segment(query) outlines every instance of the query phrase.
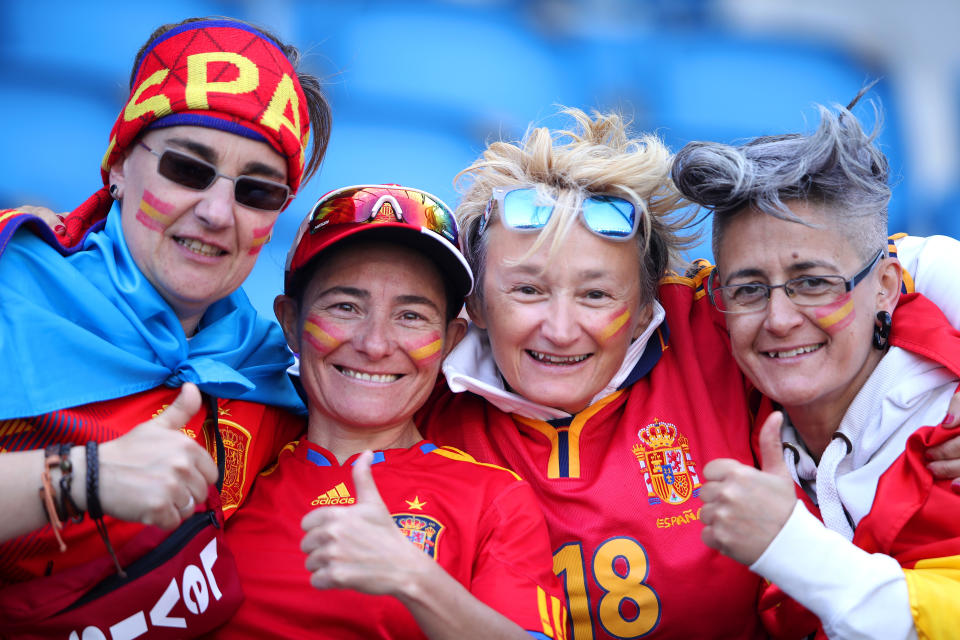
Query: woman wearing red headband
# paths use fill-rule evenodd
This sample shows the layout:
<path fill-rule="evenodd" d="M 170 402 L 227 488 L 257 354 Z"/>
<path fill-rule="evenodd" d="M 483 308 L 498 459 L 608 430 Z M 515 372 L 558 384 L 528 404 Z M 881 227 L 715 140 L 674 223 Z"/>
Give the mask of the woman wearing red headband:
<path fill-rule="evenodd" d="M 94 584 L 111 594 L 109 612 L 84 615 L 104 632 L 113 624 L 160 629 L 181 637 L 218 623 L 236 602 L 224 573 L 230 560 L 211 532 L 198 536 L 182 527 L 163 544 L 175 550 L 196 546 L 197 554 L 156 584 L 149 602 L 132 589 L 156 573 L 136 562 L 184 519 L 217 523 L 218 499 L 227 517 L 242 501 L 255 475 L 300 428 L 301 402 L 285 371 L 291 360 L 281 333 L 273 323 L 259 318 L 238 288 L 250 271 L 276 220 L 305 179 L 315 172 L 327 146 L 330 114 L 316 78 L 297 72 L 298 51 L 259 29 L 229 19 L 197 19 L 158 28 L 136 58 L 129 97 L 113 128 L 101 168 L 104 187 L 77 209 L 60 237 L 18 210 L 0 212 L 0 345 L 5 365 L 0 373 L 0 432 L 3 522 L 0 529 L 0 583 L 14 585 L 0 592 L 0 629 L 21 634 L 43 629 L 69 635 L 78 616 L 61 613 Z M 83 237 L 80 229 L 103 218 Z M 313 127 L 312 154 L 305 154 Z"/>

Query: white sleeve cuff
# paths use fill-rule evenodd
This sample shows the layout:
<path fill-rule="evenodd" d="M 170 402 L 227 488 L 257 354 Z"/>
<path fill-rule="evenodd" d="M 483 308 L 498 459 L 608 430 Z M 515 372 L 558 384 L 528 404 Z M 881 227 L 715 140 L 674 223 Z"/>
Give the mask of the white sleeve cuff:
<path fill-rule="evenodd" d="M 917 638 L 910 610 L 908 591 L 902 569 L 894 559 L 882 554 L 871 554 L 855 546 L 838 533 L 828 529 L 798 501 L 788 521 L 756 562 L 748 568 L 778 586 L 795 600 L 818 616 L 828 637 L 832 639 Z"/>

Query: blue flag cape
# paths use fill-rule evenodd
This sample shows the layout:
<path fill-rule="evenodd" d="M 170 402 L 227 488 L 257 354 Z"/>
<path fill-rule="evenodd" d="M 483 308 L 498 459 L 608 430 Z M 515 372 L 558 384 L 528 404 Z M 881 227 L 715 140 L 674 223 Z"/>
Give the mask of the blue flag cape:
<path fill-rule="evenodd" d="M 0 257 L 0 419 L 34 416 L 65 408 L 127 396 L 162 385 L 174 388 L 191 381 L 212 395 L 280 406 L 302 414 L 306 411 L 285 370 L 293 361 L 278 324 L 259 317 L 241 289 L 210 306 L 194 335 L 188 340 L 176 315 L 136 266 L 123 238 L 119 214 L 115 209 L 108 214 L 104 230 L 89 234 L 78 251 L 66 256 L 47 232 L 48 241 L 26 229 L 18 228 Z"/>

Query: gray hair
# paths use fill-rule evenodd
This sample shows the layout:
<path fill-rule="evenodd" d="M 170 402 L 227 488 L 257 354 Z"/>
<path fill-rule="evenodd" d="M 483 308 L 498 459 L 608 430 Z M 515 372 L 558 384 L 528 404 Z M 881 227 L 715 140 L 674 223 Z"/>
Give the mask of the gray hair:
<path fill-rule="evenodd" d="M 812 135 L 794 134 L 759 137 L 740 146 L 706 142 L 690 142 L 676 156 L 671 175 L 679 191 L 690 201 L 713 211 L 713 249 L 715 257 L 729 221 L 744 210 L 754 209 L 778 218 L 811 226 L 792 212 L 786 204 L 790 201 L 805 201 L 824 206 L 833 218 L 830 228 L 843 234 L 864 260 L 868 259 L 878 248 L 887 246 L 887 207 L 891 196 L 888 161 L 875 143 L 882 121 L 880 110 L 874 105 L 877 125 L 868 135 L 850 110 L 866 89 L 847 107 L 835 106 L 836 113 L 817 104 L 821 119 L 818 129 Z"/>
<path fill-rule="evenodd" d="M 482 302 L 487 245 L 486 234 L 481 233 L 482 220 L 494 187 L 536 187 L 539 201 L 555 205 L 554 213 L 531 248 L 531 254 L 544 245 L 548 246 L 548 261 L 558 255 L 563 241 L 576 223 L 583 199 L 595 194 L 617 194 L 634 202 L 643 213 L 636 238 L 641 258 L 641 300 L 647 304 L 655 298 L 658 283 L 671 263 L 679 262 L 680 251 L 691 244 L 695 237 L 681 235 L 681 230 L 687 227 L 695 212 L 675 220 L 672 215 L 680 206 L 680 200 L 669 179 L 671 160 L 669 151 L 657 137 L 649 135 L 631 139 L 625 120 L 618 114 L 594 112 L 591 116 L 579 109 L 565 108 L 560 111 L 572 120 L 574 125 L 570 130 L 551 130 L 544 127 L 534 128 L 519 142 L 494 141 L 472 165 L 459 173 L 456 180 L 469 182 L 456 212 L 464 254 L 475 274 L 478 284 L 473 295 Z"/>

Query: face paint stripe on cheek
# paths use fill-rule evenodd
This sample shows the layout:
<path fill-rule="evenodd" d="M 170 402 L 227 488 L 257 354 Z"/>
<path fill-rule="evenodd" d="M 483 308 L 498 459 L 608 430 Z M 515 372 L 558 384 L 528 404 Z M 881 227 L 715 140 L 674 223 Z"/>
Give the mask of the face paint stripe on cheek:
<path fill-rule="evenodd" d="M 136 219 L 147 228 L 156 231 L 163 231 L 171 224 L 172 220 L 171 214 L 174 209 L 174 205 L 161 200 L 155 196 L 148 190 L 144 190 L 143 196 L 136 215 Z"/>
<path fill-rule="evenodd" d="M 254 255 L 260 252 L 265 244 L 268 242 L 273 226 L 272 224 L 261 228 L 253 229 L 252 234 L 253 238 L 247 255 Z"/>
<path fill-rule="evenodd" d="M 630 310 L 625 308 L 617 313 L 612 320 L 604 327 L 600 333 L 600 340 L 606 341 L 612 338 L 625 329 L 631 316 Z"/>
<path fill-rule="evenodd" d="M 817 323 L 823 330 L 832 335 L 838 332 L 852 323 L 856 316 L 852 294 L 848 293 L 833 303 L 815 308 L 814 313 Z"/>
<path fill-rule="evenodd" d="M 304 340 L 316 350 L 322 353 L 329 353 L 338 347 L 343 341 L 336 331 L 329 326 L 321 327 L 324 321 L 311 317 L 304 322 Z"/>
<path fill-rule="evenodd" d="M 442 338 L 439 333 L 434 333 L 428 338 L 426 343 L 422 343 L 418 346 L 411 345 L 411 348 L 405 349 L 412 359 L 422 365 L 432 362 L 441 355 L 442 345 Z"/>

